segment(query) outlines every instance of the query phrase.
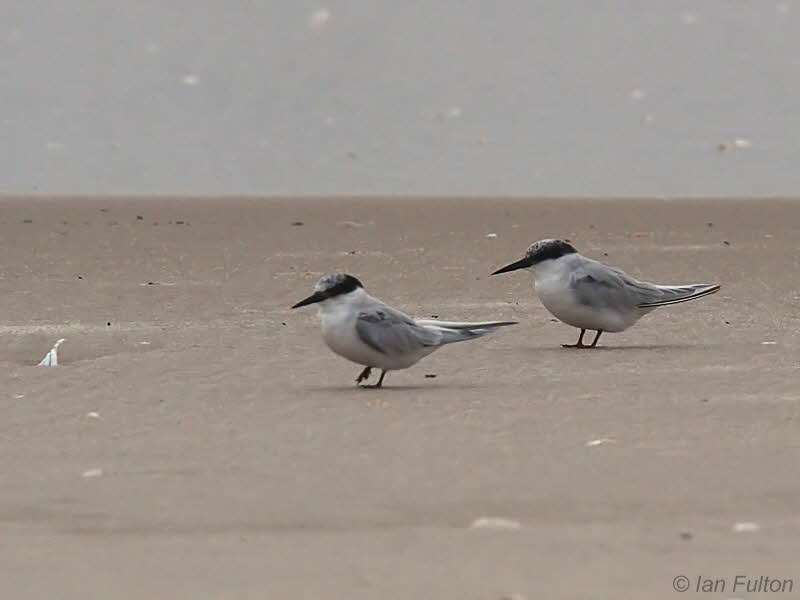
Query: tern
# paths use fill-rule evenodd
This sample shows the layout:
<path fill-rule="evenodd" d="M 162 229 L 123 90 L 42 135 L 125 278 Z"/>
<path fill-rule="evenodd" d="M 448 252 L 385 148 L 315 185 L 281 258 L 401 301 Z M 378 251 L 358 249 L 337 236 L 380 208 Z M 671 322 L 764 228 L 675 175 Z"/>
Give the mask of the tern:
<path fill-rule="evenodd" d="M 363 387 L 381 388 L 387 371 L 408 368 L 443 345 L 477 338 L 492 332 L 500 327 L 517 324 L 509 321 L 496 321 L 472 323 L 414 319 L 368 295 L 360 281 L 351 275 L 339 273 L 323 276 L 316 284 L 312 295 L 295 304 L 292 309 L 318 303 L 323 338 L 328 347 L 337 354 L 355 363 L 366 366 L 356 379 L 357 385 L 368 379 L 373 368 L 381 368 L 381 375 L 376 384 Z"/>
<path fill-rule="evenodd" d="M 658 307 L 681 303 L 716 293 L 722 287 L 716 284 L 658 285 L 639 281 L 618 269 L 583 256 L 568 242 L 556 239 L 544 239 L 531 244 L 523 258 L 495 271 L 492 276 L 525 268 L 533 273 L 535 291 L 545 308 L 559 320 L 581 330 L 577 344 L 563 344 L 569 348 L 594 348 L 603 332 L 621 332 L 633 325 L 642 317 Z M 592 343 L 586 346 L 582 340 L 587 329 L 597 332 Z"/>

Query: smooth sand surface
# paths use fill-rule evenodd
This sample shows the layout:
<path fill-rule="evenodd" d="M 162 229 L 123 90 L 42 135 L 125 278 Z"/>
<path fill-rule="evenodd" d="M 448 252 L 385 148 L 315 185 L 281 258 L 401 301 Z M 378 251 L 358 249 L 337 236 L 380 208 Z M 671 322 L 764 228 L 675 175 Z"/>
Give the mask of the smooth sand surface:
<path fill-rule="evenodd" d="M 800 203 L 787 200 L 709 200 L 143 199 L 7 199 L 0 201 L 2 315 L 0 469 L 0 595 L 5 598 L 246 598 L 451 599 L 674 598 L 673 577 L 796 576 L 800 531 L 798 346 Z M 321 340 L 314 308 L 289 311 L 322 274 L 336 269 L 357 275 L 372 294 L 413 315 L 451 319 L 517 319 L 521 324 L 481 340 L 448 346 L 407 371 L 389 373 L 383 391 L 356 389 L 353 380 L 361 368 L 330 353 Z M 518 259 L 532 240 L 567 237 L 584 253 L 656 283 L 720 282 L 722 292 L 695 302 L 657 310 L 625 333 L 604 336 L 595 352 L 561 349 L 578 331 L 554 321 L 532 294 L 531 277 L 523 272 L 488 278 L 494 269 Z M 33 367 L 60 336 L 65 338 L 59 368 Z M 469 528 L 480 517 L 507 519 L 506 528 Z M 758 523 L 757 532 L 734 533 L 736 522 Z"/>

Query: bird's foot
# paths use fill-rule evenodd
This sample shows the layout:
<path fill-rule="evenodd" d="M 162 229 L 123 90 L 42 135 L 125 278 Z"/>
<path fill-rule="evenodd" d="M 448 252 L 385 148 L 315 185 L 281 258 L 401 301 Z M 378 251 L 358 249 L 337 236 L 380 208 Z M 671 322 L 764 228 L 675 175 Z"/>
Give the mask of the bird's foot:
<path fill-rule="evenodd" d="M 364 388 L 373 389 L 377 389 L 382 388 L 383 381 L 387 371 L 383 370 L 382 369 L 381 374 L 379 380 L 374 384 L 364 385 L 360 387 Z"/>
<path fill-rule="evenodd" d="M 363 381 L 368 379 L 370 377 L 371 373 L 371 367 L 366 367 L 358 376 L 355 383 L 359 384 Z M 362 386 L 365 387 L 372 387 L 370 386 Z"/>
<path fill-rule="evenodd" d="M 574 348 L 578 349 L 589 348 L 595 348 L 599 339 L 603 332 L 603 330 L 597 330 L 596 336 L 591 344 L 587 345 L 583 343 L 583 339 L 587 329 L 581 329 L 579 337 L 575 344 L 562 344 L 562 347 L 567 348 Z"/>

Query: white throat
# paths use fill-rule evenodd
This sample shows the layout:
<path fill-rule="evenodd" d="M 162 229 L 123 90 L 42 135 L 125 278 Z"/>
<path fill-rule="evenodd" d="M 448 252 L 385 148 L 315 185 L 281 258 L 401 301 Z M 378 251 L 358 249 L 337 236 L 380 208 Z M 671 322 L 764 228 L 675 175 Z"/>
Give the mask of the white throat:
<path fill-rule="evenodd" d="M 345 294 L 341 294 L 327 299 L 318 304 L 318 312 L 320 317 L 337 313 L 343 311 L 353 310 L 354 307 L 360 304 L 362 300 L 368 297 L 363 288 L 359 287 Z"/>
<path fill-rule="evenodd" d="M 561 276 L 563 274 L 566 267 L 566 260 L 569 255 L 565 255 L 557 258 L 545 260 L 529 267 L 528 269 L 533 275 L 535 281 Z"/>

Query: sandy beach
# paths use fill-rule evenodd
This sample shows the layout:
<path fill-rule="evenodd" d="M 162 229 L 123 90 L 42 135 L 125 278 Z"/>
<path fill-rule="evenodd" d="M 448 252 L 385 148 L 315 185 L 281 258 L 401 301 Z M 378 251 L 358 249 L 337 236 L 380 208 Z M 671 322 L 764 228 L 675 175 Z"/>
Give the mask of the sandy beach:
<path fill-rule="evenodd" d="M 800 202 L 784 200 L 306 198 L 302 199 L 172 198 L 7 198 L 0 201 L 1 364 L 0 493 L 0 594 L 5 598 L 297 598 L 502 600 L 683 597 L 672 589 L 675 576 L 725 578 L 729 588 L 713 597 L 756 597 L 730 590 L 735 575 L 795 578 L 794 593 L 800 592 L 796 560 L 800 550 L 798 389 L 800 302 Z M 389 373 L 383 390 L 357 390 L 353 380 L 360 370 L 323 346 L 314 309 L 289 310 L 322 274 L 339 270 L 358 276 L 370 293 L 415 316 L 460 320 L 513 319 L 521 324 L 480 340 L 445 347 L 409 370 Z M 547 237 L 568 237 L 581 252 L 655 283 L 722 283 L 722 292 L 699 301 L 657 310 L 625 333 L 604 335 L 596 351 L 568 350 L 578 331 L 553 320 L 532 293 L 532 279 L 524 272 L 489 278 L 490 272 L 521 257 L 530 242 Z M 61 367 L 34 367 L 61 336 Z"/>

